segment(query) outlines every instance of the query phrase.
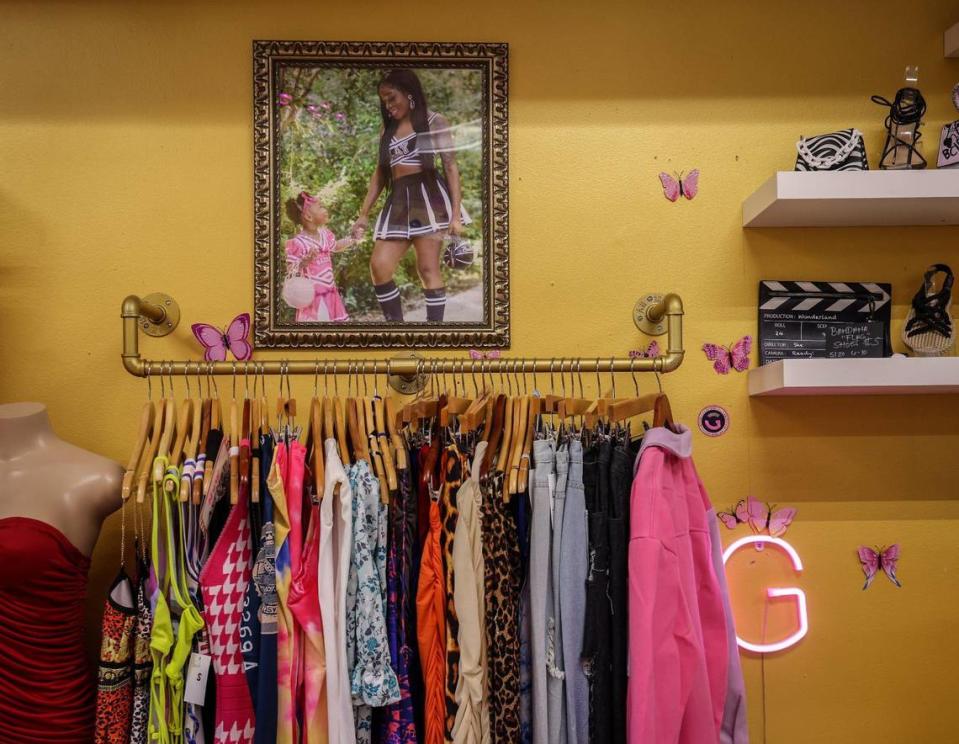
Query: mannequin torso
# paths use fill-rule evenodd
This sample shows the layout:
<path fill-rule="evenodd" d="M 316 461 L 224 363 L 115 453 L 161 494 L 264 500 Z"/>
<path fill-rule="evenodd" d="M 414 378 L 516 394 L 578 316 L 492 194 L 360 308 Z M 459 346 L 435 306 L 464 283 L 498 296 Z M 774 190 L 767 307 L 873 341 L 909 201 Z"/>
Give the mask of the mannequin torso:
<path fill-rule="evenodd" d="M 56 528 L 86 556 L 91 554 L 104 518 L 120 507 L 120 492 L 123 470 L 119 464 L 97 454 L 85 451 L 58 438 L 51 428 L 45 406 L 38 403 L 0 404 L 0 519 L 8 517 L 26 517 L 44 522 Z"/>

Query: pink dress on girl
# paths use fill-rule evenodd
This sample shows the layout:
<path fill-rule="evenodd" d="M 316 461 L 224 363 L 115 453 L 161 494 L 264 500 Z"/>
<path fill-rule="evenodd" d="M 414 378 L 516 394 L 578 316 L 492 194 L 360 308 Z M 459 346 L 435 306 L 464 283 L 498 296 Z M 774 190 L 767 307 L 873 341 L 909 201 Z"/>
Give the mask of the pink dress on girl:
<path fill-rule="evenodd" d="M 296 311 L 296 322 L 311 321 L 332 321 L 341 322 L 349 319 L 346 309 L 335 283 L 331 256 L 336 246 L 336 238 L 330 229 L 321 228 L 316 235 L 308 234 L 302 231 L 285 242 L 286 258 L 290 272 L 301 274 L 312 281 L 315 293 L 313 303 Z M 313 258 L 303 267 L 301 262 L 310 256 Z"/>

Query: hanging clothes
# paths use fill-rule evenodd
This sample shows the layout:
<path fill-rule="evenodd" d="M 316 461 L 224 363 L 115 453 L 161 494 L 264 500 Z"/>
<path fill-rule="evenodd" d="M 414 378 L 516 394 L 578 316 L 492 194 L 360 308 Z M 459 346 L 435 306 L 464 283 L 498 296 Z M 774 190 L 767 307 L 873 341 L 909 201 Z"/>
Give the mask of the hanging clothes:
<path fill-rule="evenodd" d="M 725 573 L 722 544 L 719 532 L 719 522 L 714 509 L 709 509 L 707 513 L 713 566 L 722 596 L 726 622 L 726 632 L 728 648 L 727 690 L 720 733 L 720 744 L 748 744 L 748 724 L 745 695 L 745 688 Z"/>
<path fill-rule="evenodd" d="M 490 653 L 488 662 L 491 741 L 495 744 L 512 744 L 520 740 L 519 691 L 519 650 L 518 613 L 521 585 L 521 564 L 516 524 L 509 504 L 503 497 L 503 474 L 495 474 L 482 482 L 484 507 L 482 531 L 484 556 L 487 647 Z"/>
<path fill-rule="evenodd" d="M 331 438 L 325 441 L 325 481 L 324 496 L 320 506 L 319 600 L 323 627 L 327 675 L 326 680 L 329 735 L 329 744 L 355 744 L 356 737 L 347 660 L 346 599 L 352 548 L 352 495 L 349 479 L 340 458 L 336 441 Z"/>
<path fill-rule="evenodd" d="M 550 568 L 550 524 L 554 455 L 554 442 L 550 439 L 539 439 L 534 442 L 533 456 L 535 465 L 531 492 L 532 512 L 528 584 L 530 591 L 530 626 L 532 714 L 532 744 L 548 744 L 549 739 L 548 712 L 546 646 L 547 587 Z"/>
<path fill-rule="evenodd" d="M 320 532 L 318 504 L 313 504 L 309 512 L 309 521 L 298 574 L 294 576 L 290 587 L 289 606 L 302 634 L 302 671 L 300 675 L 302 691 L 298 703 L 298 715 L 301 721 L 301 744 L 326 744 L 328 736 L 327 698 L 325 689 L 326 665 L 323 628 L 319 600 L 319 546 Z"/>
<path fill-rule="evenodd" d="M 610 726 L 611 744 L 627 744 L 626 723 L 628 671 L 628 562 L 629 524 L 629 503 L 632 484 L 633 465 L 638 447 L 638 443 L 634 445 L 628 438 L 614 442 L 609 467 L 610 499 L 608 506 L 607 524 L 610 556 L 609 561 L 610 651 Z"/>
<path fill-rule="evenodd" d="M 260 449 L 261 483 L 260 489 L 262 526 L 259 551 L 254 564 L 252 580 L 260 599 L 259 607 L 260 635 L 257 694 L 254 702 L 256 726 L 254 736 L 254 744 L 275 744 L 277 725 L 278 599 L 276 577 L 276 552 L 273 496 L 269 486 L 269 475 L 272 470 L 274 442 L 271 435 L 263 435 L 261 439 Z"/>
<path fill-rule="evenodd" d="M 574 438 L 569 441 L 569 469 L 563 518 L 560 552 L 564 557 L 559 568 L 560 598 L 560 613 L 563 630 L 563 651 L 567 712 L 567 728 L 569 739 L 577 744 L 589 741 L 589 685 L 582 659 L 589 554 L 588 543 L 588 521 L 583 474 L 583 448 L 580 440 Z"/>
<path fill-rule="evenodd" d="M 148 582 L 149 568 L 143 557 L 138 557 L 136 601 L 136 619 L 134 628 L 132 705 L 129 744 L 147 744 L 150 691 L 149 686 L 152 670 L 152 658 L 150 650 L 150 642 L 153 619 L 152 609 L 148 598 L 152 592 Z"/>
<path fill-rule="evenodd" d="M 241 498 L 232 508 L 220 535 L 201 572 L 200 583 L 204 606 L 204 615 L 208 628 L 216 690 L 214 744 L 251 744 L 255 727 L 254 711 L 243 667 L 239 629 L 244 594 L 252 573 L 252 552 L 247 500 Z"/>
<path fill-rule="evenodd" d="M 398 490 L 391 492 L 388 510 L 386 623 L 391 663 L 398 682 L 400 698 L 397 702 L 374 710 L 375 741 L 387 744 L 418 744 L 412 676 L 418 672 L 415 650 L 415 625 L 413 621 L 413 593 L 416 587 L 413 578 L 413 554 L 417 530 L 417 504 L 413 497 L 411 469 L 398 471 Z"/>
<path fill-rule="evenodd" d="M 458 512 L 456 496 L 464 476 L 465 461 L 456 443 L 452 442 L 443 452 L 441 462 L 441 491 L 440 508 L 442 527 L 440 538 L 446 589 L 446 690 L 445 695 L 446 703 L 445 736 L 448 741 L 452 741 L 458 706 L 456 696 L 459 675 L 460 653 L 458 638 L 459 626 L 455 603 L 455 575 L 453 553 Z"/>
<path fill-rule="evenodd" d="M 459 621 L 459 637 L 460 665 L 456 696 L 457 713 L 452 733 L 453 744 L 485 744 L 490 741 L 487 672 L 487 645 L 485 629 L 485 569 L 482 550 L 481 522 L 483 505 L 479 477 L 480 467 L 488 443 L 480 441 L 476 446 L 470 474 L 460 487 L 456 497 L 459 514 L 456 526 L 453 551 L 455 582 L 454 600 Z"/>
<path fill-rule="evenodd" d="M 132 583 L 123 567 L 109 590 L 103 613 L 101 649 L 98 671 L 96 718 L 94 744 L 128 744 L 132 719 L 133 691 L 133 663 L 134 629 L 137 614 Z"/>
<path fill-rule="evenodd" d="M 276 583 L 278 602 L 277 677 L 277 723 L 276 744 L 299 744 L 299 734 L 295 703 L 295 692 L 297 683 L 299 639 L 294 618 L 289 606 L 289 596 L 294 567 L 298 570 L 302 538 L 300 527 L 301 494 L 291 498 L 294 491 L 290 484 L 293 458 L 291 450 L 284 441 L 277 445 L 268 483 L 275 507 L 276 553 Z M 300 472 L 297 482 L 302 483 L 303 452 L 297 448 Z"/>
<path fill-rule="evenodd" d="M 417 623 L 418 645 L 423 677 L 424 699 L 424 723 L 423 744 L 442 744 L 445 740 L 445 718 L 446 714 L 445 693 L 446 630 L 445 617 L 445 581 L 443 573 L 440 535 L 442 528 L 438 498 L 433 498 L 429 505 L 430 528 L 425 540 L 420 566 L 417 593 Z"/>
<path fill-rule="evenodd" d="M 630 505 L 629 586 L 629 669 L 627 721 L 629 744 L 657 744 L 665 741 L 689 744 L 718 741 L 726 699 L 728 659 L 726 619 L 721 589 L 714 570 L 707 512 L 712 508 L 691 459 L 691 433 L 681 426 L 677 434 L 665 428 L 653 428 L 645 434 L 637 464 Z"/>
<path fill-rule="evenodd" d="M 565 680 L 565 659 L 564 655 L 561 608 L 561 589 L 560 568 L 564 559 L 562 552 L 562 528 L 565 511 L 566 491 L 568 479 L 568 448 L 564 445 L 555 451 L 555 470 L 553 474 L 549 540 L 549 571 L 546 596 L 546 649 L 548 741 L 552 744 L 567 744 L 568 739 Z"/>
<path fill-rule="evenodd" d="M 349 474 L 353 503 L 353 553 L 347 588 L 347 654 L 358 744 L 372 744 L 372 706 L 381 706 L 396 702 L 400 699 L 399 685 L 390 663 L 389 648 L 385 625 L 384 600 L 386 589 L 386 506 L 381 502 L 379 485 L 366 460 L 359 460 L 350 467 Z"/>

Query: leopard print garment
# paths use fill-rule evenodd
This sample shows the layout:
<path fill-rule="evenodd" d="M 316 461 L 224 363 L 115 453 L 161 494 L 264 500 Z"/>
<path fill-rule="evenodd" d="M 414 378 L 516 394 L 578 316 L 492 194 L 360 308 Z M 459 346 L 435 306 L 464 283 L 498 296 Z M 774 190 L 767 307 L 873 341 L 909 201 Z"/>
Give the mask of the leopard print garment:
<path fill-rule="evenodd" d="M 482 481 L 481 486 L 483 492 L 482 535 L 485 572 L 486 635 L 488 654 L 489 703 L 491 744 L 514 744 L 520 741 L 520 644 L 518 626 L 518 614 L 522 577 L 521 559 L 516 525 L 511 505 L 503 499 L 504 479 L 501 472 Z"/>
<path fill-rule="evenodd" d="M 98 678 L 94 744 L 129 744 L 133 698 L 132 679 L 133 633 L 137 610 L 136 611 L 132 583 L 122 567 L 112 586 L 105 604 L 102 625 L 102 638 Z"/>
<path fill-rule="evenodd" d="M 147 744 L 148 739 L 147 734 L 149 710 L 149 683 L 151 678 L 153 665 L 149 647 L 153 618 L 146 585 L 148 569 L 145 562 L 139 560 L 136 603 L 137 613 L 134 641 L 133 672 L 133 712 L 131 717 L 130 744 Z"/>
<path fill-rule="evenodd" d="M 443 481 L 440 508 L 442 527 L 440 541 L 446 585 L 446 710 L 445 733 L 447 741 L 452 741 L 452 734 L 458 710 L 455 694 L 459 678 L 460 649 L 458 642 L 459 624 L 454 602 L 453 542 L 458 515 L 456 496 L 463 480 L 465 459 L 454 442 L 443 452 L 442 467 Z"/>

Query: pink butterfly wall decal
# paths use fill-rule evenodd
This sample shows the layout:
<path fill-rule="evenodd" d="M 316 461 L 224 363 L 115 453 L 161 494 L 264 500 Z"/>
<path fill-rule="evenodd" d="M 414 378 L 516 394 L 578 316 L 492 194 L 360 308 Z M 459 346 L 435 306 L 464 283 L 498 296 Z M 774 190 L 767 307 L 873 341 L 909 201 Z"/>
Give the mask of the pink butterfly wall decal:
<path fill-rule="evenodd" d="M 698 194 L 698 189 L 699 169 L 693 169 L 684 177 L 682 171 L 678 174 L 671 175 L 664 172 L 659 172 L 659 178 L 661 182 L 665 197 L 672 202 L 676 202 L 680 196 L 684 196 L 687 200 L 691 200 Z"/>
<path fill-rule="evenodd" d="M 483 359 L 492 360 L 501 358 L 501 353 L 499 349 L 495 349 L 485 352 L 475 349 L 469 349 L 469 357 L 474 360 L 481 360 Z"/>
<path fill-rule="evenodd" d="M 234 318 L 225 331 L 211 325 L 203 323 L 196 323 L 191 326 L 194 336 L 204 348 L 204 361 L 226 361 L 227 349 L 240 361 L 245 361 L 252 357 L 253 348 L 248 339 L 250 328 L 250 314 L 242 313 Z"/>
<path fill-rule="evenodd" d="M 866 577 L 863 590 L 868 588 L 879 571 L 883 571 L 894 585 L 901 588 L 901 584 L 896 575 L 896 571 L 900 549 L 898 544 L 894 544 L 886 548 L 872 548 L 860 545 L 857 552 L 864 573 Z"/>
<path fill-rule="evenodd" d="M 710 343 L 705 343 L 702 348 L 708 360 L 712 361 L 714 370 L 719 374 L 728 374 L 731 368 L 741 372 L 745 371 L 750 365 L 749 355 L 751 351 L 752 343 L 752 337 L 748 335 L 728 347 Z"/>
<path fill-rule="evenodd" d="M 660 356 L 661 350 L 658 342 L 654 340 L 648 346 L 645 350 L 641 349 L 630 350 L 628 354 L 630 359 L 647 358 L 654 358 Z"/>
<path fill-rule="evenodd" d="M 748 496 L 745 500 L 740 500 L 733 509 L 717 513 L 717 516 L 727 529 L 734 529 L 738 524 L 746 523 L 754 533 L 766 533 L 774 537 L 778 537 L 784 534 L 798 511 L 790 506 L 777 510 L 752 496 Z"/>

